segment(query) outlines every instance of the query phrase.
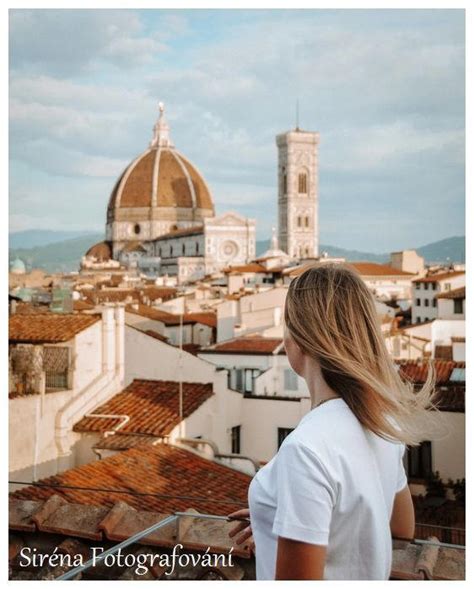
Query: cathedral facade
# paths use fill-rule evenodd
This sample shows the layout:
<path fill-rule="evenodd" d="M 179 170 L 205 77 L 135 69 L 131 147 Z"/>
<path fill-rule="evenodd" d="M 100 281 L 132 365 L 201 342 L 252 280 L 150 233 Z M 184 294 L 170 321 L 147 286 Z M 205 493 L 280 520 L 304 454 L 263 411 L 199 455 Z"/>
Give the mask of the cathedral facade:
<path fill-rule="evenodd" d="M 107 209 L 106 240 L 90 248 L 83 259 L 83 268 L 89 268 L 96 262 L 100 264 L 113 259 L 127 266 L 136 266 L 146 273 L 176 275 L 179 282 L 197 280 L 226 266 L 246 263 L 255 258 L 255 220 L 246 218 L 232 211 L 216 216 L 211 191 L 200 172 L 171 142 L 169 126 L 164 115 L 164 106 L 160 102 L 160 116 L 153 130 L 153 137 L 148 148 L 128 165 L 118 179 L 111 193 Z"/>

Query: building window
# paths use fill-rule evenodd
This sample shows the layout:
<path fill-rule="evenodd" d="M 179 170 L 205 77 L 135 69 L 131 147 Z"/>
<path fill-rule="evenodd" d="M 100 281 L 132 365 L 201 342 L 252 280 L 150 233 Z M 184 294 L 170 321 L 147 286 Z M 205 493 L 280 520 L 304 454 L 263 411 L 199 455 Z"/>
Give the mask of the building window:
<path fill-rule="evenodd" d="M 199 254 L 199 242 L 196 242 L 196 254 Z"/>
<path fill-rule="evenodd" d="M 300 227 L 301 227 L 301 218 L 299 215 L 297 218 L 297 226 Z"/>
<path fill-rule="evenodd" d="M 432 307 L 436 308 L 437 306 L 437 300 L 438 299 L 434 298 L 432 300 Z"/>
<path fill-rule="evenodd" d="M 241 431 L 241 427 L 240 425 L 231 428 L 231 452 L 234 454 L 240 454 L 241 450 L 240 449 Z"/>
<path fill-rule="evenodd" d="M 447 291 L 451 290 L 451 284 L 449 283 L 445 283 L 444 286 L 444 290 Z"/>
<path fill-rule="evenodd" d="M 429 299 L 424 299 L 424 306 L 427 307 L 429 306 Z"/>
<path fill-rule="evenodd" d="M 463 312 L 463 300 L 461 299 L 454 299 L 454 313 L 457 314 L 462 314 Z"/>
<path fill-rule="evenodd" d="M 298 379 L 296 373 L 291 369 L 284 369 L 284 389 L 294 391 L 298 390 Z"/>
<path fill-rule="evenodd" d="M 61 390 L 68 389 L 69 359 L 70 349 L 67 347 L 57 347 L 53 346 L 49 347 L 45 346 L 43 349 L 43 368 L 45 375 L 45 384 L 46 390 Z"/>
<path fill-rule="evenodd" d="M 173 247 L 171 244 L 170 249 L 170 255 L 172 258 L 173 254 Z"/>
<path fill-rule="evenodd" d="M 407 446 L 407 462 L 408 478 L 419 478 L 424 479 L 429 477 L 432 471 L 432 450 L 430 441 L 424 441 L 418 446 Z"/>
<path fill-rule="evenodd" d="M 138 235 L 140 233 L 141 229 L 139 224 L 135 224 L 134 227 L 134 233 Z"/>
<path fill-rule="evenodd" d="M 416 298 L 416 306 L 421 306 L 421 302 L 420 298 Z"/>
<path fill-rule="evenodd" d="M 254 381 L 261 373 L 260 369 L 244 368 L 237 368 L 229 371 L 229 388 L 239 391 L 243 393 L 253 393 L 254 389 Z"/>
<path fill-rule="evenodd" d="M 309 227 L 309 218 L 307 215 L 305 218 L 305 226 L 308 227 Z"/>
<path fill-rule="evenodd" d="M 281 445 L 285 438 L 292 432 L 294 428 L 280 428 L 279 426 L 278 431 L 278 447 L 279 449 Z"/>
<path fill-rule="evenodd" d="M 182 246 L 182 255 L 186 254 L 185 253 L 185 243 L 183 243 Z"/>
<path fill-rule="evenodd" d="M 306 194 L 307 192 L 307 174 L 305 173 L 300 173 L 298 177 L 298 191 L 301 195 L 301 193 Z"/>
<path fill-rule="evenodd" d="M 424 289 L 427 290 L 428 290 L 429 284 L 430 283 L 424 283 Z"/>
<path fill-rule="evenodd" d="M 421 317 L 418 316 L 416 319 L 416 322 L 419 323 L 421 322 Z"/>
<path fill-rule="evenodd" d="M 283 194 L 287 194 L 287 177 L 286 173 L 284 173 L 282 179 L 282 188 Z"/>

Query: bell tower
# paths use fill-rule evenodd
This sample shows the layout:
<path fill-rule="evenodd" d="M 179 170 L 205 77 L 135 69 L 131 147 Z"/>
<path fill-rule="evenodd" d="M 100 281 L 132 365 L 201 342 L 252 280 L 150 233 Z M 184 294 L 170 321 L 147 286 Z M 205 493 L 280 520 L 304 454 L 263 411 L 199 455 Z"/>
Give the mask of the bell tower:
<path fill-rule="evenodd" d="M 293 130 L 276 136 L 276 142 L 278 149 L 278 234 L 280 247 L 293 258 L 310 258 L 319 256 L 319 226 L 318 203 L 319 199 L 318 178 L 318 155 L 319 133 L 300 130 L 298 126 Z"/>

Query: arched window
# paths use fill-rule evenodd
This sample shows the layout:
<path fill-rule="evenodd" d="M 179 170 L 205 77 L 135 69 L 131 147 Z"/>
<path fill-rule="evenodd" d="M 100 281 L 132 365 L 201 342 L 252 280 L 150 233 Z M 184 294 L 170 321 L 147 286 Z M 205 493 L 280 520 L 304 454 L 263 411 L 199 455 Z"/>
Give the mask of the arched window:
<path fill-rule="evenodd" d="M 298 193 L 302 194 L 306 194 L 307 192 L 307 174 L 305 173 L 300 173 L 298 176 Z"/>
<path fill-rule="evenodd" d="M 140 226 L 138 223 L 134 225 L 134 232 L 135 234 L 139 234 L 141 230 Z"/>
<path fill-rule="evenodd" d="M 309 227 L 309 218 L 307 215 L 305 218 L 305 226 L 308 227 Z"/>
<path fill-rule="evenodd" d="M 283 194 L 286 194 L 287 192 L 287 177 L 286 172 L 283 176 L 282 181 L 282 188 Z"/>
<path fill-rule="evenodd" d="M 301 218 L 299 215 L 297 218 L 297 226 L 300 227 L 301 227 Z"/>

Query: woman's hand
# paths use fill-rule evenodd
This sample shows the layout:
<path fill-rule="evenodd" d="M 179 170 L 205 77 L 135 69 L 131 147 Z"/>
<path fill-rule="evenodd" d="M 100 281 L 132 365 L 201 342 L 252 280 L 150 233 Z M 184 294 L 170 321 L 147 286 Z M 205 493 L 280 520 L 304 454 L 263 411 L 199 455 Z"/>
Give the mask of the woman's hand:
<path fill-rule="evenodd" d="M 234 541 L 239 545 L 243 543 L 248 539 L 250 540 L 245 544 L 250 547 L 251 552 L 255 555 L 255 545 L 252 534 L 251 524 L 245 521 L 239 521 L 235 527 L 228 534 L 231 538 L 235 536 Z M 233 512 L 227 515 L 228 518 L 248 518 L 250 521 L 250 512 L 248 508 L 244 508 Z"/>

